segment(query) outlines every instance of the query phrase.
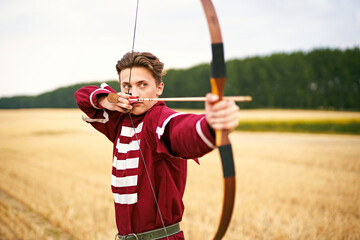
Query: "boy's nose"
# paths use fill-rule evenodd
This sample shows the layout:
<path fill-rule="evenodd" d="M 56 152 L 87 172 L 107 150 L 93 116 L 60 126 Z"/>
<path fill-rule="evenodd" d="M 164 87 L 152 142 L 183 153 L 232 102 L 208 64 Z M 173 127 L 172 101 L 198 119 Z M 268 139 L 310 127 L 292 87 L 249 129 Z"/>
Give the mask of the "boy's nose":
<path fill-rule="evenodd" d="M 131 95 L 135 97 L 139 97 L 138 92 L 136 88 L 132 87 L 129 92 L 130 94 Z"/>

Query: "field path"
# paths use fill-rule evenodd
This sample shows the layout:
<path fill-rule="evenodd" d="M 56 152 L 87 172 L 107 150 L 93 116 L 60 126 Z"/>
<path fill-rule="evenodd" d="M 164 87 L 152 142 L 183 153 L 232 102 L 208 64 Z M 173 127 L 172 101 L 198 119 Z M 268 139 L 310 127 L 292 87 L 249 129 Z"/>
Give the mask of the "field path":
<path fill-rule="evenodd" d="M 71 235 L 54 226 L 46 219 L 37 213 L 33 211 L 28 207 L 22 203 L 1 190 L 0 191 L 0 240 L 25 239 L 47 239 L 68 240 L 73 239 Z"/>

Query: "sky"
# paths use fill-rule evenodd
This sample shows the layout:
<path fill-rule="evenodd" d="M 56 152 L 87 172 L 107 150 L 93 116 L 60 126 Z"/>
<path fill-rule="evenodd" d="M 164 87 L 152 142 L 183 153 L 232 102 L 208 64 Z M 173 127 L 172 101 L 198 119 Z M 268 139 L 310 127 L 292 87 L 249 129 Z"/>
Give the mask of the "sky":
<path fill-rule="evenodd" d="M 131 51 L 133 42 L 133 32 L 137 0 L 0 0 L 0 97 L 7 97 L 19 95 L 35 95 L 61 87 L 77 83 L 117 79 L 115 64 L 126 52 Z M 325 47 L 346 49 L 360 46 L 360 0 L 255 0 L 251 1 L 241 0 L 213 0 L 221 26 L 226 59 L 243 58 L 254 56 L 264 56 L 280 52 L 307 51 Z M 158 56 L 165 64 L 165 68 L 186 68 L 202 63 L 209 63 L 211 59 L 210 40 L 206 20 L 199 0 L 139 0 L 139 5 L 135 45 L 135 51 L 149 51 Z"/>

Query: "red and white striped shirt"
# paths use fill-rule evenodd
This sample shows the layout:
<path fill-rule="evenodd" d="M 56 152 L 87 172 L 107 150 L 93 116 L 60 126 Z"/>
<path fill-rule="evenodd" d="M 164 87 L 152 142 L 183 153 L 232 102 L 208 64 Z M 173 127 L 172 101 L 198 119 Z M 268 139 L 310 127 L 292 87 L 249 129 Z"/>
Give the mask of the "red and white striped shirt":
<path fill-rule="evenodd" d="M 115 91 L 105 84 L 101 88 L 90 86 L 81 88 L 74 94 L 79 107 L 88 117 L 82 117 L 89 123 L 113 142 L 113 163 L 111 181 L 111 186 L 114 198 L 116 221 L 119 234 L 124 235 L 143 232 L 163 227 L 162 223 L 151 188 L 150 181 L 153 187 L 165 225 L 167 226 L 181 221 L 183 215 L 184 207 L 182 200 L 186 183 L 187 163 L 186 159 L 197 159 L 215 148 L 214 143 L 214 137 L 211 133 L 205 119 L 204 115 L 187 114 L 175 112 L 167 107 L 164 102 L 158 102 L 144 114 L 140 115 L 127 114 L 104 109 L 97 103 L 97 95 L 102 94 L 107 94 Z M 169 239 L 184 239 L 182 232 Z"/>

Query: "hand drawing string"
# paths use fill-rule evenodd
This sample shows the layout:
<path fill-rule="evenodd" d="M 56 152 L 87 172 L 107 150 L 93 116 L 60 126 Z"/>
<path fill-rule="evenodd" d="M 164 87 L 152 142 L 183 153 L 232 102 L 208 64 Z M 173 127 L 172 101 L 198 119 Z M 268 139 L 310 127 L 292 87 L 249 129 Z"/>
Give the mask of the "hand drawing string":
<path fill-rule="evenodd" d="M 129 111 L 128 115 L 133 128 L 137 143 L 139 145 L 139 149 L 142 160 L 147 176 L 156 206 L 161 220 L 162 226 L 165 232 L 167 240 L 169 240 L 168 234 L 166 228 L 162 214 L 159 205 L 157 197 L 156 199 L 156 194 L 153 185 L 151 181 L 150 175 L 147 167 L 143 153 L 140 146 L 140 142 L 134 124 L 130 111 Z M 129 79 L 129 83 L 128 94 L 131 95 L 130 91 L 130 87 L 131 75 L 134 62 L 134 50 L 136 33 L 137 23 L 138 12 L 139 0 L 137 0 L 136 12 L 135 19 L 133 36 L 132 47 L 132 64 L 130 68 Z"/>

